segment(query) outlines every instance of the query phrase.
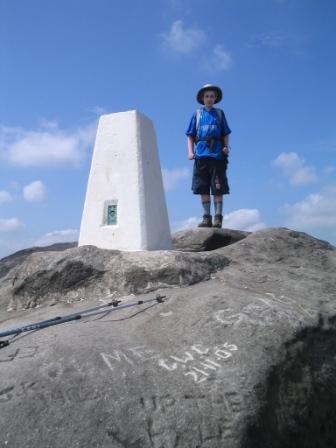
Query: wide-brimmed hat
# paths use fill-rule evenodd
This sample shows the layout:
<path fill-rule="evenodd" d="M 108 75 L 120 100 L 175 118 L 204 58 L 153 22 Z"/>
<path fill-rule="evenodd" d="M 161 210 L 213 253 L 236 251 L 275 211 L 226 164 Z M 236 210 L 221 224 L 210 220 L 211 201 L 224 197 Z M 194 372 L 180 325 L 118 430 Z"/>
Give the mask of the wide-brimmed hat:
<path fill-rule="evenodd" d="M 199 103 L 204 105 L 203 96 L 203 95 L 206 90 L 212 90 L 216 92 L 216 97 L 215 104 L 221 101 L 223 96 L 221 88 L 217 86 L 210 84 L 205 84 L 198 92 L 196 98 Z"/>

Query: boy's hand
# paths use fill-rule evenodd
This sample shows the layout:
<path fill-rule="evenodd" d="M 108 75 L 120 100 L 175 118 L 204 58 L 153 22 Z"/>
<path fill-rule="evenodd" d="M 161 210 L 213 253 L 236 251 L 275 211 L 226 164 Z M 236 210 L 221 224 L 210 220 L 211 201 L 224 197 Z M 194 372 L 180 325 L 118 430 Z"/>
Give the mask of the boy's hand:
<path fill-rule="evenodd" d="M 226 155 L 230 154 L 229 153 L 229 148 L 226 146 L 225 145 L 222 149 L 222 152 Z"/>
<path fill-rule="evenodd" d="M 194 153 L 190 153 L 189 151 L 188 156 L 188 160 L 193 160 L 195 156 L 194 157 Z"/>

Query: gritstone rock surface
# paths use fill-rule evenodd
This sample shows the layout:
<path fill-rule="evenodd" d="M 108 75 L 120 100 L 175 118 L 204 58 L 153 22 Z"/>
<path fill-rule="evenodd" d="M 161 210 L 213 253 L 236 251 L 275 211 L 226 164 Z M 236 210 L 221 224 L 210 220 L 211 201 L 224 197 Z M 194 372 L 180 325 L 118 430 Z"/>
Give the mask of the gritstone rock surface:
<path fill-rule="evenodd" d="M 206 228 L 200 228 L 202 229 L 186 230 L 180 231 L 175 233 L 172 238 L 173 246 L 174 249 L 184 251 L 208 251 L 217 249 L 221 247 L 227 246 L 241 240 L 247 236 L 249 232 L 226 229 Z"/>
<path fill-rule="evenodd" d="M 158 292 L 167 295 L 166 303 L 144 305 L 53 327 L 14 338 L 9 346 L 0 350 L 0 447 L 138 447 L 171 448 L 175 447 L 282 448 L 322 448 L 334 446 L 336 431 L 336 248 L 306 234 L 280 228 L 255 232 L 232 244 L 207 252 L 165 251 L 149 253 L 124 253 L 99 250 L 93 247 L 70 248 L 60 252 L 35 252 L 22 258 L 0 278 L 1 330 L 91 307 L 108 294 L 127 294 L 125 301 L 153 297 Z M 22 310 L 39 304 L 44 305 L 36 309 Z M 7 313 L 7 307 L 18 309 Z"/>

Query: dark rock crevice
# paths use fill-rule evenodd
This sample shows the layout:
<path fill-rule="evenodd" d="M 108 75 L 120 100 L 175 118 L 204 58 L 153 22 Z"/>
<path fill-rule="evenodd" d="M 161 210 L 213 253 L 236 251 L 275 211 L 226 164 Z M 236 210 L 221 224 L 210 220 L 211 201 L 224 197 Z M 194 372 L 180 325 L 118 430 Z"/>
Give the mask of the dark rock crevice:
<path fill-rule="evenodd" d="M 334 446 L 336 437 L 336 380 L 336 325 L 330 318 L 326 325 L 321 318 L 317 327 L 304 329 L 291 341 L 286 344 L 282 363 L 271 369 L 265 384 L 259 385 L 256 390 L 265 391 L 259 398 L 263 404 L 254 422 L 247 428 L 246 432 L 244 448 L 324 448 Z"/>
<path fill-rule="evenodd" d="M 193 229 L 183 230 L 175 233 L 172 237 L 173 248 L 180 251 L 195 252 L 210 251 L 233 244 L 247 237 L 251 233 L 243 231 L 227 229 L 207 228 L 199 228 L 197 229 Z"/>
<path fill-rule="evenodd" d="M 61 293 L 65 294 L 69 291 L 79 288 L 86 283 L 100 278 L 104 275 L 104 271 L 100 271 L 94 268 L 90 265 L 85 265 L 82 261 L 76 260 L 72 260 L 64 263 L 60 270 L 40 270 L 25 278 L 18 286 L 13 289 L 13 299 L 19 298 L 23 303 L 27 298 L 29 302 L 29 307 L 33 307 L 39 304 L 42 298 L 48 294 L 57 293 Z"/>

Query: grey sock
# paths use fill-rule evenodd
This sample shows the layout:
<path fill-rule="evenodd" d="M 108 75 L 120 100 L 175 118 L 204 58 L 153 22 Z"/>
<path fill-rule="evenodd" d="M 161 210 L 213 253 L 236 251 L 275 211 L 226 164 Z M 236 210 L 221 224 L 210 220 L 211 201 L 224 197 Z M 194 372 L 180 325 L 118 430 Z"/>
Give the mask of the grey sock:
<path fill-rule="evenodd" d="M 205 215 L 210 215 L 210 212 L 211 202 L 209 201 L 204 202 L 202 201 L 203 210 Z"/>
<path fill-rule="evenodd" d="M 215 214 L 218 215 L 222 215 L 223 203 L 222 201 L 219 202 L 217 201 L 214 202 L 215 210 Z"/>

